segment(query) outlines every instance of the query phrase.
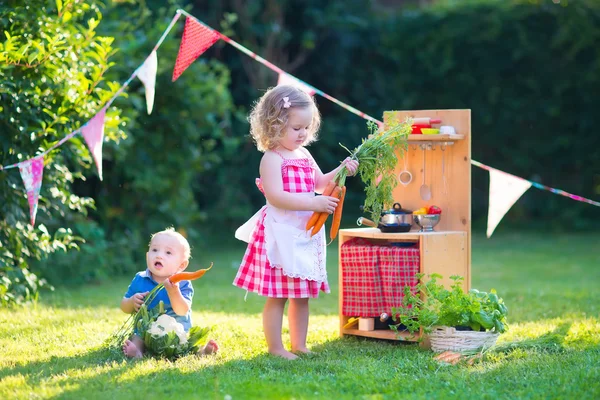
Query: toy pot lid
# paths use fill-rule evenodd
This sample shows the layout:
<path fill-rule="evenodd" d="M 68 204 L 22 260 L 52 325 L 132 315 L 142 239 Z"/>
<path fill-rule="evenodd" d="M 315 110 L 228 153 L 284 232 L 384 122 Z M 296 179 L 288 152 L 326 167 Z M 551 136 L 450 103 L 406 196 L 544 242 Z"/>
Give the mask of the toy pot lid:
<path fill-rule="evenodd" d="M 382 216 L 388 214 L 412 214 L 413 211 L 405 209 L 403 209 L 400 203 L 394 203 L 392 208 L 389 210 L 383 211 L 381 214 Z"/>

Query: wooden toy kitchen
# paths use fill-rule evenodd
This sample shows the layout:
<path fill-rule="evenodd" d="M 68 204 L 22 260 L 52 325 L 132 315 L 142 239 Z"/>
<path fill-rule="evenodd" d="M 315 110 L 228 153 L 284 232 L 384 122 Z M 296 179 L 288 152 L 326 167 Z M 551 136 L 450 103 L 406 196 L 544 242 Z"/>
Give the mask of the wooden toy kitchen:
<path fill-rule="evenodd" d="M 396 332 L 390 329 L 392 309 L 400 304 L 404 286 L 416 286 L 416 273 L 430 274 L 437 273 L 443 276 L 442 283 L 449 288 L 452 274 L 464 277 L 464 290 L 470 289 L 471 240 L 471 110 L 419 110 L 415 111 L 384 111 L 384 129 L 388 129 L 410 117 L 413 121 L 413 134 L 408 135 L 408 148 L 397 153 L 398 161 L 395 172 L 400 182 L 393 192 L 396 210 L 416 210 L 434 205 L 442 210 L 436 225 L 421 227 L 413 224 L 408 232 L 391 232 L 379 223 L 379 227 L 345 229 L 339 230 L 339 308 L 340 336 L 353 335 L 392 340 L 418 340 L 408 332 Z"/>

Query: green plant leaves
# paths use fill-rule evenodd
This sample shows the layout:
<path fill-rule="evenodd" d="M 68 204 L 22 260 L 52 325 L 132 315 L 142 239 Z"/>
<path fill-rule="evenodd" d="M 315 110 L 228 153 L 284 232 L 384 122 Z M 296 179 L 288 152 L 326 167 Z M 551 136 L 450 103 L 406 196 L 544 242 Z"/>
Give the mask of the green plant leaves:
<path fill-rule="evenodd" d="M 418 274 L 419 282 L 413 292 L 407 285 L 404 289 L 404 296 L 401 306 L 392 310 L 394 320 L 404 325 L 410 332 L 415 333 L 422 328 L 425 333 L 429 333 L 435 325 L 456 327 L 461 326 L 467 326 L 476 331 L 483 329 L 502 333 L 506 331 L 507 327 L 506 321 L 507 309 L 502 299 L 498 297 L 494 290 L 489 293 L 473 289 L 465 293 L 462 288 L 463 277 L 457 276 L 450 276 L 453 282 L 449 291 L 437 281 L 442 278 L 439 274 L 431 274 L 427 282 L 423 282 L 424 274 Z"/>

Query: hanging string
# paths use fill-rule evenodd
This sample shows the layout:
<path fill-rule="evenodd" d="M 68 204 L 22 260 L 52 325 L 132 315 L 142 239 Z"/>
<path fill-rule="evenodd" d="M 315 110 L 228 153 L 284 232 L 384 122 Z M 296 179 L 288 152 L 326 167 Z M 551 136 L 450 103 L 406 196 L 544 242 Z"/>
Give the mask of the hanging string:
<path fill-rule="evenodd" d="M 180 12 L 191 18 L 208 29 L 215 31 L 225 42 L 233 46 L 240 51 L 274 71 L 280 74 L 285 74 L 286 72 L 279 67 L 266 60 L 237 42 L 223 34 L 215 30 L 192 15 L 184 10 L 180 9 L 176 12 Z M 381 126 L 382 122 L 353 107 L 306 83 L 296 78 L 300 82 L 308 87 L 316 93 L 324 97 L 345 109 L 363 118 L 374 122 Z"/>
<path fill-rule="evenodd" d="M 215 30 L 186 11 L 182 9 L 178 9 L 175 15 L 152 50 L 156 52 L 174 26 L 181 14 L 183 14 L 193 19 L 198 23 L 218 34 L 220 38 L 245 54 L 279 74 L 287 74 L 284 70 L 253 52 L 220 32 Z M 311 89 L 316 93 L 364 119 L 374 122 L 380 126 L 384 123 L 345 103 L 297 78 L 290 75 L 299 82 Z M 536 188 L 567 197 L 573 200 L 587 203 L 596 206 L 600 206 L 600 202 L 595 201 L 557 189 L 531 181 L 528 181 Z M 6 166 L 0 166 L 0 170 L 3 170 L 17 167 L 22 163 L 37 157 L 43 156 L 61 145 L 81 131 L 81 127 L 66 136 L 58 142 L 42 153 L 28 159 Z M 108 108 L 112 103 L 125 89 L 137 75 L 139 68 L 144 64 L 142 63 L 129 77 L 105 105 L 103 108 Z M 475 160 L 471 160 L 471 164 L 480 168 L 487 170 L 494 170 L 504 172 L 488 166 Z M 520 179 L 524 179 L 514 175 L 508 174 Z"/>
<path fill-rule="evenodd" d="M 493 171 L 493 170 L 502 172 L 513 177 L 527 181 L 534 187 L 541 190 L 545 190 L 562 196 L 567 197 L 573 200 L 587 203 L 596 206 L 600 207 L 600 202 L 595 201 L 576 195 L 567 192 L 562 190 L 553 188 L 545 185 L 516 176 L 494 168 L 474 160 L 470 160 L 472 164 L 481 168 L 489 171 Z"/>
<path fill-rule="evenodd" d="M 34 158 L 47 155 L 50 152 L 63 144 L 77 134 L 81 132 L 81 127 L 76 130 L 68 134 L 59 141 L 43 152 L 35 156 L 16 163 L 5 166 L 0 165 L 0 170 L 4 170 L 18 167 L 22 163 L 26 162 Z M 110 107 L 113 101 L 118 97 L 137 75 L 139 69 L 143 64 L 142 62 L 130 76 L 121 86 L 117 91 L 105 104 L 100 110 Z M 156 51 L 160 46 L 177 21 L 180 16 L 180 13 L 176 13 L 168 26 L 163 33 L 161 37 L 152 50 Z"/>

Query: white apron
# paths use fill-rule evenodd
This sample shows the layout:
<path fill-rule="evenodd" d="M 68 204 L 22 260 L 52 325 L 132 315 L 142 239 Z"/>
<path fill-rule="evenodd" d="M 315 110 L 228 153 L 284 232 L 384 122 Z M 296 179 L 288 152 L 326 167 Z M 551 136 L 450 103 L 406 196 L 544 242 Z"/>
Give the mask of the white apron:
<path fill-rule="evenodd" d="M 311 238 L 311 231 L 306 231 L 305 226 L 312 213 L 311 211 L 294 211 L 278 209 L 268 203 L 244 224 L 235 231 L 235 238 L 249 243 L 253 232 L 259 226 L 261 214 L 265 210 L 264 227 L 265 248 L 268 260 L 272 267 L 281 268 L 285 276 L 322 282 L 327 280 L 326 259 L 325 230 L 323 228 Z M 302 194 L 314 196 L 313 192 Z"/>

